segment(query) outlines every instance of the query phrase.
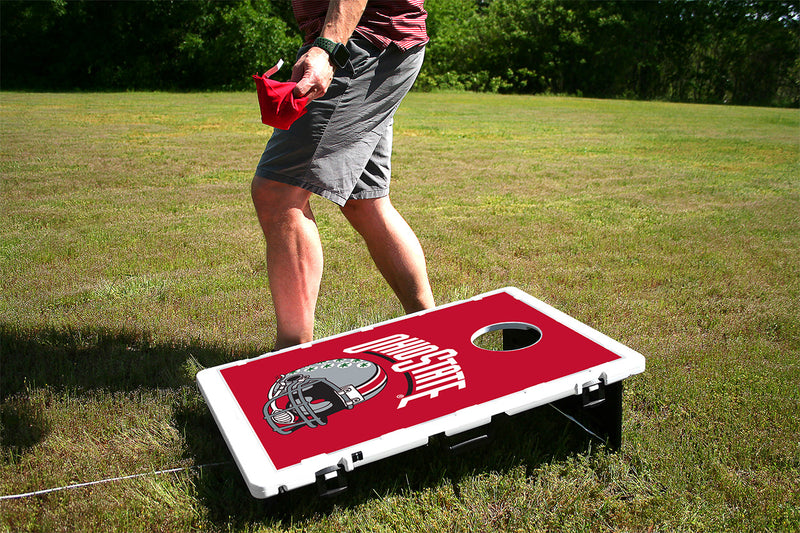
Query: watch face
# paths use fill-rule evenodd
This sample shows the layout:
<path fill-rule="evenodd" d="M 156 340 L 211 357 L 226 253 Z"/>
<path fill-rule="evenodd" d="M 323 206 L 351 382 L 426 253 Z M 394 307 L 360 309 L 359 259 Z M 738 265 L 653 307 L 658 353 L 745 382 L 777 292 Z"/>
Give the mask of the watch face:
<path fill-rule="evenodd" d="M 341 44 L 337 44 L 332 53 L 331 57 L 336 65 L 341 68 L 345 67 L 350 56 L 349 52 L 345 46 Z"/>

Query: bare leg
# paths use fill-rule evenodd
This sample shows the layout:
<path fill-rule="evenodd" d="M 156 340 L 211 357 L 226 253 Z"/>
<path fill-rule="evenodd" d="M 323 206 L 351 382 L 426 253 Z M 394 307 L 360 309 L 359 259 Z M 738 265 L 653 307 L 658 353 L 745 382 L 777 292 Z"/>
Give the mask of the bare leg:
<path fill-rule="evenodd" d="M 434 301 L 428 278 L 424 254 L 416 235 L 399 213 L 395 210 L 388 197 L 374 199 L 360 200 L 349 200 L 341 210 L 343 214 L 364 239 L 375 263 L 382 274 L 399 299 L 405 311 L 409 313 L 433 307 Z"/>
<path fill-rule="evenodd" d="M 313 340 L 314 316 L 323 267 L 322 247 L 317 227 L 309 202 L 311 193 L 300 188 L 256 177 L 252 181 L 251 191 L 258 218 L 266 239 L 268 276 L 277 322 L 277 335 L 275 349 L 279 349 Z"/>

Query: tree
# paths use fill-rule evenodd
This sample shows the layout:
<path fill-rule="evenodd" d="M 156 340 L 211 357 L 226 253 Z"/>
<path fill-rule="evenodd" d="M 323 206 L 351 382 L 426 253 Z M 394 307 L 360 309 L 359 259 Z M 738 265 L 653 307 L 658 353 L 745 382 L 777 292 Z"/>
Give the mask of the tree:
<path fill-rule="evenodd" d="M 447 87 L 527 93 L 550 92 L 606 97 L 656 98 L 680 101 L 790 105 L 800 105 L 800 71 L 798 26 L 800 19 L 798 2 L 724 0 L 668 1 L 623 0 L 598 2 L 567 0 L 428 0 L 431 42 L 420 85 L 425 88 Z"/>
<path fill-rule="evenodd" d="M 800 2 L 761 0 L 497 0 L 426 0 L 430 41 L 416 88 L 426 90 L 445 88 L 518 93 L 563 93 L 589 96 L 768 105 L 800 105 Z M 301 41 L 289 0 L 144 0 L 136 2 L 114 2 L 107 0 L 1 0 L 0 4 L 2 85 L 3 89 L 182 89 L 235 89 L 251 87 L 250 74 L 264 70 L 281 58 L 291 62 Z"/>
<path fill-rule="evenodd" d="M 220 89 L 241 88 L 253 83 L 247 76 L 282 57 L 292 57 L 300 43 L 300 37 L 292 18 L 289 0 L 276 1 L 260 0 L 200 0 L 191 2 L 155 0 L 128 2 L 50 0 L 46 2 L 5 0 L 0 2 L 3 45 L 1 49 L 4 88 L 32 88 L 52 90 L 77 89 Z"/>

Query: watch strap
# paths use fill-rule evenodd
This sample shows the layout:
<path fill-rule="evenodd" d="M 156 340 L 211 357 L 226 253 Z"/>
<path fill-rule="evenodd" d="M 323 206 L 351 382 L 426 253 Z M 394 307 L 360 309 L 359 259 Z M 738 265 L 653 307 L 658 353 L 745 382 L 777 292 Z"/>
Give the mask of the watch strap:
<path fill-rule="evenodd" d="M 328 53 L 331 63 L 340 68 L 344 68 L 346 65 L 349 58 L 349 53 L 345 45 L 323 37 L 317 37 L 312 45 L 323 49 Z"/>
<path fill-rule="evenodd" d="M 317 37 L 312 45 L 323 49 L 330 55 L 332 55 L 335 49 L 337 44 L 340 44 L 332 40 L 322 37 Z"/>

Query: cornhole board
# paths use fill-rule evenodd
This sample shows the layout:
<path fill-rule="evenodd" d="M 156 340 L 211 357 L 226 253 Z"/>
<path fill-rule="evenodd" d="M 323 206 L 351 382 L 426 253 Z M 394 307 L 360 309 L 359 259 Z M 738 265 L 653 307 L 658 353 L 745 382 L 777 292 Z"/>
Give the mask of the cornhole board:
<path fill-rule="evenodd" d="M 260 499 L 316 483 L 323 494 L 341 491 L 344 472 L 429 443 L 434 436 L 451 437 L 491 423 L 493 416 L 517 414 L 552 402 L 568 410 L 588 411 L 601 405 L 599 421 L 611 444 L 618 444 L 621 427 L 621 380 L 645 370 L 644 356 L 514 287 L 510 287 L 295 347 L 199 371 L 197 383 L 252 495 Z M 502 330 L 503 348 L 481 349 L 473 341 L 489 332 Z"/>

